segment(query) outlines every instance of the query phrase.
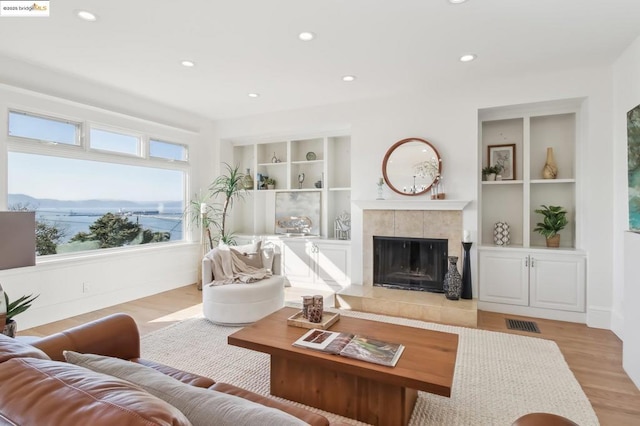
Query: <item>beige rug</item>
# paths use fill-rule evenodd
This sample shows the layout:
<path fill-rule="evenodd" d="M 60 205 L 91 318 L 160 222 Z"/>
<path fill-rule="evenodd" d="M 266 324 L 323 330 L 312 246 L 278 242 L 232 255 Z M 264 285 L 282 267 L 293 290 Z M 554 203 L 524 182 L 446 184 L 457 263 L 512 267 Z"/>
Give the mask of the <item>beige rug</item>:
<path fill-rule="evenodd" d="M 555 342 L 542 339 L 445 325 L 359 312 L 340 311 L 345 315 L 459 334 L 459 349 L 451 399 L 420 391 L 410 425 L 509 425 L 521 415 L 532 412 L 550 412 L 565 416 L 582 426 L 599 425 L 598 420 L 588 400 L 568 366 Z M 180 322 L 142 337 L 142 356 L 179 368 L 239 386 L 263 395 L 269 395 L 269 355 L 228 345 L 225 340 L 239 328 L 216 326 L 200 316 Z M 310 408 L 323 414 L 333 421 L 339 420 L 349 424 L 360 425 L 364 423 Z"/>

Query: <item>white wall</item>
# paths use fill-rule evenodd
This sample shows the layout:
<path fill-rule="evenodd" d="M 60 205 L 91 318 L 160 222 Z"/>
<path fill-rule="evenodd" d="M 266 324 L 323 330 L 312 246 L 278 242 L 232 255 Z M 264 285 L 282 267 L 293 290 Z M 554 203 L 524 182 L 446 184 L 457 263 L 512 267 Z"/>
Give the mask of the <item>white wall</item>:
<path fill-rule="evenodd" d="M 640 388 L 640 316 L 640 312 L 637 308 L 637 302 L 640 298 L 640 268 L 638 264 L 640 257 L 640 234 L 625 232 L 628 228 L 628 198 L 626 113 L 640 103 L 640 37 L 618 58 L 613 67 L 614 73 L 614 103 L 613 107 L 614 139 L 613 147 L 614 157 L 614 181 L 612 186 L 614 197 L 614 231 L 613 320 L 612 328 L 623 340 L 623 366 L 636 385 Z"/>
<path fill-rule="evenodd" d="M 37 266 L 0 271 L 0 282 L 13 298 L 32 293 L 40 295 L 31 308 L 17 318 L 19 330 L 28 328 L 186 285 L 196 282 L 200 252 L 200 244 L 185 242 L 141 246 L 134 249 L 113 249 L 101 250 L 87 256 L 67 255 L 48 256 L 37 260 Z M 191 181 L 187 183 L 188 194 L 196 193 L 200 187 L 205 188 L 216 172 L 212 166 L 214 128 L 210 121 L 74 77 L 61 75 L 51 71 L 2 58 L 0 70 L 0 118 L 0 153 L 0 209 L 6 209 L 7 189 L 7 127 L 7 108 L 12 107 L 47 113 L 62 114 L 147 132 L 157 136 L 162 135 L 189 145 L 193 172 Z M 89 291 L 83 291 L 84 283 L 89 285 Z"/>
<path fill-rule="evenodd" d="M 580 141 L 582 171 L 578 172 L 584 190 L 582 200 L 584 229 L 600 229 L 598 233 L 584 236 L 582 248 L 588 251 L 588 324 L 595 327 L 608 328 L 610 324 L 612 264 L 611 218 L 612 152 L 604 148 L 612 143 L 611 106 L 611 71 L 606 69 L 568 71 L 554 74 L 516 76 L 511 79 L 476 81 L 472 79 L 425 93 L 279 113 L 242 119 L 217 121 L 216 125 L 219 139 L 239 139 L 264 135 L 294 135 L 351 127 L 352 177 L 352 199 L 374 199 L 376 195 L 376 180 L 381 174 L 381 163 L 386 150 L 396 141 L 409 137 L 420 137 L 432 142 L 442 155 L 445 189 L 449 198 L 474 200 L 464 211 L 464 228 L 472 230 L 472 235 L 477 237 L 477 189 L 479 180 L 477 111 L 482 108 L 563 99 L 586 97 L 583 114 L 587 120 L 587 131 Z M 352 283 L 361 282 L 362 274 L 361 220 L 353 209 L 352 226 Z M 474 294 L 477 295 L 477 253 L 472 249 Z M 403 196 L 386 192 L 386 198 L 399 198 Z"/>

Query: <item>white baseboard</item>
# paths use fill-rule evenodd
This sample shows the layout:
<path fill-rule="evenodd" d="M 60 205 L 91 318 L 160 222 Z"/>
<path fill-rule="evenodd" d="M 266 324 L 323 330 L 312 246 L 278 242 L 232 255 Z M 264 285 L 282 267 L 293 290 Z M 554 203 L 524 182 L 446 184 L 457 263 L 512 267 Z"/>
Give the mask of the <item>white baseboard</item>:
<path fill-rule="evenodd" d="M 612 322 L 612 313 L 610 307 L 594 306 L 591 305 L 587 307 L 587 313 L 586 322 L 589 327 L 596 328 L 606 329 L 611 330 Z"/>
<path fill-rule="evenodd" d="M 494 312 L 539 318 L 580 323 L 586 323 L 586 317 L 585 313 L 536 308 L 525 306 L 521 306 L 504 304 L 489 302 L 478 301 L 478 310 Z"/>
<path fill-rule="evenodd" d="M 615 310 L 611 314 L 611 330 L 622 340 L 624 340 L 624 318 L 623 313 Z"/>

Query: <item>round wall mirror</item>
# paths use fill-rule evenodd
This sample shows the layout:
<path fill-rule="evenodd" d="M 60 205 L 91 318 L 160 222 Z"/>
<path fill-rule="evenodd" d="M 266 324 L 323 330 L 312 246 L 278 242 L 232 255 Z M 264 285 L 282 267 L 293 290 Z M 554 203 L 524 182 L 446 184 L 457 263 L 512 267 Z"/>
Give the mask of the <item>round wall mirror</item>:
<path fill-rule="evenodd" d="M 383 161 L 382 170 L 385 181 L 391 190 L 399 194 L 410 196 L 420 195 L 429 191 L 432 185 L 441 174 L 442 162 L 438 152 L 428 141 L 417 138 L 408 138 L 396 142 L 386 153 Z"/>

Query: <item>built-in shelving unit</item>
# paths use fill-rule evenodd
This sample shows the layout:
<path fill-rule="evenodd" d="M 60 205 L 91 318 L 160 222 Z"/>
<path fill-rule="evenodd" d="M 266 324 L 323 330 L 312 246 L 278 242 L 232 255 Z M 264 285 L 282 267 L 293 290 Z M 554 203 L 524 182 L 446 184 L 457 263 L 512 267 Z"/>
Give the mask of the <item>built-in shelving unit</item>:
<path fill-rule="evenodd" d="M 254 180 L 254 188 L 248 192 L 244 200 L 235 204 L 231 214 L 231 221 L 235 233 L 249 235 L 269 235 L 275 232 L 275 194 L 279 192 L 294 192 L 307 191 L 320 193 L 320 206 L 321 210 L 320 237 L 328 239 L 335 239 L 333 221 L 343 212 L 350 212 L 351 195 L 350 158 L 351 143 L 349 134 L 338 133 L 306 137 L 283 138 L 275 140 L 269 139 L 246 141 L 225 141 L 232 148 L 224 151 L 231 153 L 232 158 L 225 160 L 230 163 L 239 165 L 243 172 L 249 171 Z M 258 178 L 261 174 L 275 180 L 275 189 L 271 190 L 260 188 Z M 300 183 L 299 178 L 304 173 L 304 180 Z"/>
<path fill-rule="evenodd" d="M 480 169 L 488 165 L 488 147 L 495 145 L 515 145 L 515 174 L 513 180 L 481 181 L 478 190 L 479 212 L 479 309 L 584 322 L 585 296 L 586 255 L 580 248 L 579 183 L 580 99 L 518 106 L 486 109 L 479 112 L 479 148 Z M 543 217 L 534 211 L 542 205 L 562 206 L 567 210 L 568 226 L 561 231 L 560 248 L 547 248 L 545 238 L 533 230 Z M 495 222 L 507 222 L 510 227 L 511 243 L 506 246 L 494 246 L 493 231 Z M 557 179 L 544 179 L 543 174 L 548 148 L 552 148 L 558 171 Z"/>

